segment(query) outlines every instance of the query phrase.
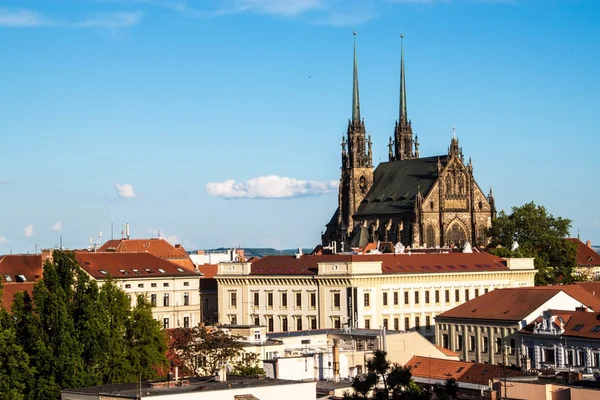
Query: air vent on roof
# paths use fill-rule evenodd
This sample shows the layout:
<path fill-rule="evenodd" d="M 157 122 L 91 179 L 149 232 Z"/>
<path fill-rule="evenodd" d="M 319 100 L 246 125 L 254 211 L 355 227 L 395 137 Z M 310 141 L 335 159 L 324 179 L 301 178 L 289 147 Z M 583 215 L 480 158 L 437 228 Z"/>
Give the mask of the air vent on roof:
<path fill-rule="evenodd" d="M 158 271 L 163 274 L 165 274 L 166 273 L 164 269 L 160 268 L 158 268 Z"/>
<path fill-rule="evenodd" d="M 5 280 L 8 282 L 12 282 L 12 279 L 10 275 L 4 275 Z"/>
<path fill-rule="evenodd" d="M 23 275 L 17 275 L 17 281 L 20 282 L 26 282 L 27 280 L 25 276 Z"/>

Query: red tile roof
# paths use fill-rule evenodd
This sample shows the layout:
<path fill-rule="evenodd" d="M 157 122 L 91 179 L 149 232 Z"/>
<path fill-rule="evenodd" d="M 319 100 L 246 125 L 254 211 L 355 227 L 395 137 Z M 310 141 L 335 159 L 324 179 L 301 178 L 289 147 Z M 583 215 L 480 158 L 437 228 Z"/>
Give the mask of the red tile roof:
<path fill-rule="evenodd" d="M 589 282 L 577 282 L 576 285 L 581 287 L 596 297 L 600 298 L 600 282 L 596 281 L 593 281 Z"/>
<path fill-rule="evenodd" d="M 33 282 L 28 282 L 24 283 L 9 283 L 3 284 L 2 291 L 2 303 L 6 310 L 10 312 L 12 304 L 13 299 L 16 294 L 20 292 L 26 291 L 31 295 L 33 290 L 34 284 Z"/>
<path fill-rule="evenodd" d="M 161 258 L 169 259 L 171 261 L 175 262 L 182 267 L 194 272 L 195 267 L 185 249 L 180 245 L 174 246 L 165 240 L 160 238 L 152 238 L 150 239 L 121 239 L 109 240 L 98 249 L 99 252 L 135 253 L 149 253 Z"/>
<path fill-rule="evenodd" d="M 578 266 L 583 267 L 600 267 L 600 255 L 595 250 L 588 246 L 579 239 L 577 238 L 569 238 L 565 239 L 572 243 L 576 244 L 577 248 L 577 253 L 576 257 Z"/>
<path fill-rule="evenodd" d="M 553 315 L 561 317 L 565 323 L 563 336 L 590 339 L 596 339 L 600 340 L 600 313 L 581 311 L 555 310 L 550 310 Z M 540 323 L 543 320 L 541 316 L 520 331 L 523 333 L 528 334 L 532 334 L 536 323 Z"/>
<path fill-rule="evenodd" d="M 216 264 L 205 264 L 199 266 L 199 271 L 204 275 L 203 279 L 214 279 L 216 274 L 217 274 L 218 269 L 218 265 Z"/>
<path fill-rule="evenodd" d="M 440 359 L 418 356 L 413 356 L 406 365 L 411 366 L 411 372 L 414 377 L 429 378 L 444 381 L 451 378 L 455 379 L 459 384 L 464 383 L 480 385 L 488 385 L 489 381 L 495 378 L 521 376 L 526 375 L 518 370 L 503 367 L 499 365 Z"/>
<path fill-rule="evenodd" d="M 167 260 L 160 258 L 148 253 L 93 253 L 77 252 L 75 255 L 77 261 L 84 270 L 93 277 L 97 279 L 106 279 L 109 275 L 117 279 L 133 279 L 172 276 L 199 276 L 198 272 L 193 272 L 183 268 Z"/>
<path fill-rule="evenodd" d="M 461 354 L 453 351 L 449 349 L 436 345 L 434 345 L 437 349 L 445 355 L 447 356 L 454 357 L 460 357 Z"/>
<path fill-rule="evenodd" d="M 37 281 L 42 275 L 43 268 L 42 255 L 37 255 L 8 255 L 0 256 L 0 280 L 2 283 L 11 282 L 16 282 L 22 279 L 17 276 L 21 275 L 25 277 L 26 281 L 33 282 Z M 7 275 L 10 279 L 10 282 L 6 277 Z"/>
<path fill-rule="evenodd" d="M 529 287 L 497 289 L 475 298 L 437 316 L 437 320 L 445 318 L 478 319 L 512 321 L 521 321 L 552 298 L 562 291 L 566 293 L 586 306 L 596 310 L 600 310 L 600 301 L 589 293 L 575 285 L 565 285 L 563 286 Z"/>
<path fill-rule="evenodd" d="M 382 274 L 414 274 L 437 273 L 485 272 L 492 271 L 504 271 L 508 270 L 502 258 L 486 253 L 447 253 L 445 254 L 367 254 L 363 255 L 351 254 L 305 255 L 298 258 L 294 256 L 267 256 L 252 262 L 251 275 L 316 275 L 318 268 L 318 263 L 325 262 L 365 262 L 374 261 L 382 263 Z"/>

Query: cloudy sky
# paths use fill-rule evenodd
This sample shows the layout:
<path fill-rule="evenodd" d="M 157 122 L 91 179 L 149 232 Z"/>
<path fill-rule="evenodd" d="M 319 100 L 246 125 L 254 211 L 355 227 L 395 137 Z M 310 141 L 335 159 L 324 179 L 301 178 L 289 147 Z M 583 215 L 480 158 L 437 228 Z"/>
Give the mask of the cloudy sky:
<path fill-rule="evenodd" d="M 492 185 L 499 208 L 504 209 L 530 201 L 545 205 L 551 213 L 573 219 L 573 234 L 600 243 L 599 185 L 600 105 L 600 2 L 594 0 L 64 0 L 3 0 L 0 5 L 0 200 L 0 254 L 56 246 L 61 236 L 66 247 L 83 247 L 103 233 L 102 241 L 110 237 L 111 218 L 116 238 L 127 221 L 133 237 L 163 236 L 191 248 L 227 246 L 311 247 L 319 242 L 320 232 L 336 207 L 340 160 L 340 141 L 350 115 L 353 29 L 357 34 L 362 114 L 373 138 L 375 163 L 387 157 L 387 138 L 392 134 L 398 108 L 400 32 L 404 32 L 409 115 L 419 139 L 421 156 L 446 153 L 454 125 L 466 156 L 472 156 L 476 178 L 486 192 Z"/>

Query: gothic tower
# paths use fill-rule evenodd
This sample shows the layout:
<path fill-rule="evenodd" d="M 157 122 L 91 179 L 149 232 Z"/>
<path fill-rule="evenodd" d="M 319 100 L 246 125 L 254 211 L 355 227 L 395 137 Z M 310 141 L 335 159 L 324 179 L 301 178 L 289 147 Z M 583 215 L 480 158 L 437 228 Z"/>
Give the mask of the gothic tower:
<path fill-rule="evenodd" d="M 337 235 L 341 240 L 344 235 L 348 237 L 354 228 L 353 216 L 365 196 L 371 187 L 373 182 L 372 145 L 370 134 L 367 138 L 364 121 L 361 117 L 360 110 L 356 45 L 356 32 L 354 32 L 353 88 L 352 99 L 352 116 L 348 123 L 347 134 L 342 139 L 342 163 L 339 196 L 338 230 Z"/>
<path fill-rule="evenodd" d="M 394 139 L 393 143 L 394 147 L 394 154 L 390 151 L 390 161 L 418 158 L 418 138 L 413 142 L 413 135 L 411 122 L 408 118 L 407 113 L 406 90 L 405 83 L 405 73 L 403 47 L 403 40 L 404 36 L 402 33 L 401 38 L 401 60 L 400 83 L 399 119 L 396 123 L 394 133 Z M 415 146 L 415 151 L 413 151 L 413 143 Z M 390 137 L 390 144 L 392 144 L 392 140 Z"/>

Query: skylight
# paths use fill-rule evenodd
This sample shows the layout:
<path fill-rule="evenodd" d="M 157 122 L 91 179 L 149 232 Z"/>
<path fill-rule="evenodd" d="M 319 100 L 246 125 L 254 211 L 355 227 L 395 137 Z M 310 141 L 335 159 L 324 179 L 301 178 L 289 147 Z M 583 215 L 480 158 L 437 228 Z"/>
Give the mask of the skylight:
<path fill-rule="evenodd" d="M 132 269 L 134 273 L 139 275 L 140 274 L 142 273 L 137 269 Z"/>
<path fill-rule="evenodd" d="M 125 275 L 128 275 L 129 273 L 123 269 L 120 269 L 120 272 Z"/>
<path fill-rule="evenodd" d="M 22 282 L 26 282 L 27 280 L 25 276 L 23 275 L 17 275 L 17 281 Z"/>
<path fill-rule="evenodd" d="M 600 326 L 594 326 L 591 330 L 591 332 L 600 332 Z"/>
<path fill-rule="evenodd" d="M 176 269 L 180 272 L 185 272 L 183 268 L 177 267 Z"/>
<path fill-rule="evenodd" d="M 107 271 L 103 270 L 100 270 L 98 271 L 104 275 L 107 275 Z"/>
<path fill-rule="evenodd" d="M 465 368 L 461 366 L 461 368 L 460 366 L 456 372 L 459 373 Z"/>
<path fill-rule="evenodd" d="M 154 273 L 154 271 L 153 271 L 149 268 L 145 268 L 145 271 L 148 273 Z"/>
<path fill-rule="evenodd" d="M 575 325 L 571 330 L 574 331 L 578 331 L 582 329 L 584 325 L 579 324 Z"/>
<path fill-rule="evenodd" d="M 164 269 L 160 268 L 158 268 L 158 271 L 163 274 L 165 274 L 166 273 Z"/>
<path fill-rule="evenodd" d="M 12 282 L 12 279 L 10 275 L 4 275 L 5 280 L 8 282 Z"/>

